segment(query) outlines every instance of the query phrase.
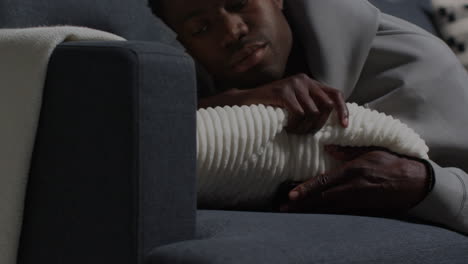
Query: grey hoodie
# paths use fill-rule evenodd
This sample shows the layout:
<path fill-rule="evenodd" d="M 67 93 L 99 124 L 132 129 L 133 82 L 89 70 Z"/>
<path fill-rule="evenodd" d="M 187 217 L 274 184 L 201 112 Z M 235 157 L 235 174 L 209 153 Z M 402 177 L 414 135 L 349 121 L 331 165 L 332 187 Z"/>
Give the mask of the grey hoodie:
<path fill-rule="evenodd" d="M 420 134 L 430 148 L 429 154 L 435 173 L 435 185 L 430 194 L 418 205 L 410 211 L 412 215 L 447 227 L 468 235 L 468 135 L 468 75 L 464 68 L 449 48 L 438 38 L 418 27 L 402 20 L 382 13 L 366 0 L 285 0 L 285 8 L 292 26 L 305 49 L 309 70 L 314 78 L 342 91 L 348 101 L 357 103 L 388 114 L 401 120 Z"/>

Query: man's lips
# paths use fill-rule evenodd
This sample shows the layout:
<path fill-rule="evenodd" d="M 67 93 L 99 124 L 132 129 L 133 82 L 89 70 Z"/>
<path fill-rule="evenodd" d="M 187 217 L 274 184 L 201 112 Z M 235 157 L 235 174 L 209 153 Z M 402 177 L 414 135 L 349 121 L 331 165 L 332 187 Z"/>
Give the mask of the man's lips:
<path fill-rule="evenodd" d="M 232 60 L 231 67 L 236 71 L 241 72 L 245 71 L 251 67 L 252 67 L 259 63 L 263 58 L 265 54 L 265 49 L 268 45 L 268 42 L 257 42 L 246 45 L 242 50 L 235 54 Z"/>

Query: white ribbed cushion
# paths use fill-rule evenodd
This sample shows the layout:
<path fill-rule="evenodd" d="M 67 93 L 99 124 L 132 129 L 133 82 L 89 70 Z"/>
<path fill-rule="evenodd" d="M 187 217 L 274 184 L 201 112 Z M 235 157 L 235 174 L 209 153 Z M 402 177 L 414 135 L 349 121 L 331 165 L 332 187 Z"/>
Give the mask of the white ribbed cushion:
<path fill-rule="evenodd" d="M 269 204 L 279 184 L 287 180 L 303 181 L 328 170 L 339 163 L 324 155 L 323 145 L 332 144 L 347 146 L 377 146 L 384 147 L 394 152 L 427 159 L 428 148 L 425 143 L 414 131 L 398 120 L 384 114 L 361 107 L 355 104 L 347 104 L 350 114 L 349 127 L 345 129 L 340 126 L 334 112 L 323 128 L 314 135 L 301 135 L 289 134 L 283 129 L 287 121 L 287 112 L 281 109 L 261 105 L 207 108 L 197 111 L 197 147 L 198 201 L 200 205 L 219 208 L 226 208 L 240 205 L 252 207 L 260 207 Z"/>

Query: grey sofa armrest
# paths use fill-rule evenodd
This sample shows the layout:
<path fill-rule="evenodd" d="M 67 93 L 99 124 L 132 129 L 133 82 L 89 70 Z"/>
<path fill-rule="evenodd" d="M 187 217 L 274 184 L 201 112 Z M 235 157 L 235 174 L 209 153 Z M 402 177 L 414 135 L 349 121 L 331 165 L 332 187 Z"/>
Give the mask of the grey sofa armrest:
<path fill-rule="evenodd" d="M 146 253 L 157 246 L 194 237 L 196 202 L 196 160 L 195 156 L 196 146 L 195 120 L 196 106 L 196 80 L 193 62 L 184 52 L 162 44 L 143 42 L 73 42 L 60 45 L 53 54 L 49 65 L 39 126 L 27 190 L 25 212 L 18 259 L 18 263 L 47 263 L 51 264 L 92 263 L 143 263 Z"/>

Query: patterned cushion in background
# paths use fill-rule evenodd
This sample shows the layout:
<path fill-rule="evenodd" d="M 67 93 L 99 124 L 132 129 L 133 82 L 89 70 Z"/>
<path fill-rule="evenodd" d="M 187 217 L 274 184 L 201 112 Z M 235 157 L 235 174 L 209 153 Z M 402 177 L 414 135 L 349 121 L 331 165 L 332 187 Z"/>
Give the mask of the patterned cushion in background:
<path fill-rule="evenodd" d="M 468 46 L 468 0 L 432 0 L 435 20 L 440 31 L 441 36 L 447 43 L 458 57 L 464 66 L 468 69 L 468 54 L 467 50 Z"/>

